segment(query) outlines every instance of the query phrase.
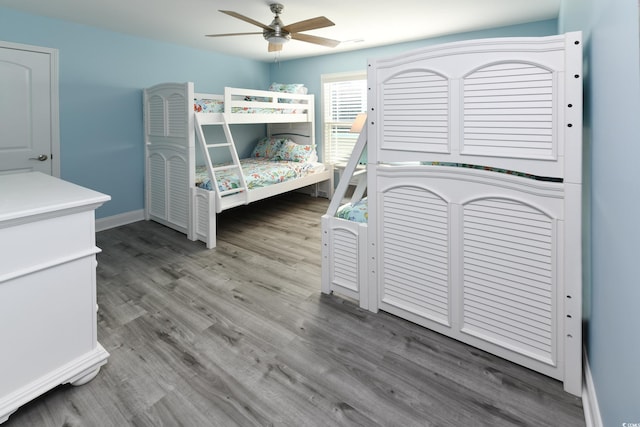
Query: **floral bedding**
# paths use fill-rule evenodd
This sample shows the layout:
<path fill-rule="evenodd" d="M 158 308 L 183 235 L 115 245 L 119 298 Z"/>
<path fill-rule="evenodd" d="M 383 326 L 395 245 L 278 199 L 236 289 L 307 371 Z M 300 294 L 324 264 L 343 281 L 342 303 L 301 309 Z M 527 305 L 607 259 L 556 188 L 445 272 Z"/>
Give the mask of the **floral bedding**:
<path fill-rule="evenodd" d="M 232 113 L 241 114 L 300 114 L 305 112 L 305 109 L 288 109 L 280 108 L 238 107 L 232 107 Z M 194 111 L 198 113 L 224 113 L 224 101 L 213 99 L 194 99 Z"/>
<path fill-rule="evenodd" d="M 344 205 L 339 208 L 336 214 L 336 217 L 351 221 L 363 223 L 368 223 L 368 208 L 367 199 L 366 197 L 359 201 L 354 204 L 350 203 Z"/>
<path fill-rule="evenodd" d="M 301 114 L 307 111 L 303 109 L 289 109 L 273 108 L 241 107 L 232 107 L 232 113 L 241 114 Z"/>
<path fill-rule="evenodd" d="M 224 101 L 220 100 L 212 99 L 194 99 L 194 111 L 198 113 L 224 113 Z"/>
<path fill-rule="evenodd" d="M 304 176 L 313 171 L 312 164 L 292 161 L 277 161 L 261 158 L 253 158 L 249 159 L 241 159 L 241 164 L 247 185 L 249 190 L 283 182 Z M 216 171 L 216 178 L 218 182 L 218 187 L 220 191 L 230 190 L 240 187 L 240 177 L 235 169 Z M 212 190 L 212 184 L 205 166 L 198 166 L 196 169 L 196 185 L 202 189 Z"/>

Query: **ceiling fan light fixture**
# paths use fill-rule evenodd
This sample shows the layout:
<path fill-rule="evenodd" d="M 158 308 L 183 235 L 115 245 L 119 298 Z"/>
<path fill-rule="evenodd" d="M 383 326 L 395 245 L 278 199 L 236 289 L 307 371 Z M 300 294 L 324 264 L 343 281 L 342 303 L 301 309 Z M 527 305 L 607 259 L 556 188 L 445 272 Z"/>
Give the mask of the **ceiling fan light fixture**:
<path fill-rule="evenodd" d="M 263 34 L 264 38 L 270 43 L 275 44 L 283 44 L 287 42 L 291 39 L 291 35 L 289 33 L 281 31 L 267 31 L 265 30 Z"/>
<path fill-rule="evenodd" d="M 275 44 L 283 44 L 289 41 L 290 39 L 290 37 L 278 36 L 274 36 L 267 39 L 270 43 Z"/>

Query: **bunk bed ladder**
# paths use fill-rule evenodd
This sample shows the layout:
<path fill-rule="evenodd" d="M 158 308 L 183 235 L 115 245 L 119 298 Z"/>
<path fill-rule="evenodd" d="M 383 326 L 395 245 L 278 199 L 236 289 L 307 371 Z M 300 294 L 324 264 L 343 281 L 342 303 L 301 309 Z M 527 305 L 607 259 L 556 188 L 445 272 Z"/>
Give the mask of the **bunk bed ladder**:
<path fill-rule="evenodd" d="M 363 197 L 366 189 L 366 170 L 357 170 L 359 165 L 359 161 L 367 146 L 367 131 L 366 127 L 361 131 L 354 147 L 351 156 L 344 169 L 340 180 L 335 190 L 326 214 L 330 217 L 334 216 L 345 198 L 347 190 L 350 184 L 351 178 L 357 177 L 357 185 L 351 198 L 351 202 L 355 203 Z"/>
<path fill-rule="evenodd" d="M 223 121 L 215 121 L 210 122 L 205 119 L 201 119 L 199 114 L 195 114 L 195 128 L 197 139 L 200 144 L 206 160 L 206 165 L 213 189 L 216 195 L 216 210 L 218 213 L 222 211 L 222 198 L 226 196 L 225 201 L 225 208 L 242 205 L 248 203 L 248 194 L 246 182 L 229 125 L 223 114 Z M 218 187 L 218 182 L 215 172 L 224 170 L 225 171 L 231 170 L 236 172 L 239 177 L 240 185 L 236 188 L 220 191 Z M 204 126 L 222 126 L 225 136 L 226 142 L 207 143 L 204 133 Z M 211 153 L 217 149 L 227 149 L 231 157 L 233 163 L 227 165 L 215 166 L 212 159 L 216 156 Z"/>

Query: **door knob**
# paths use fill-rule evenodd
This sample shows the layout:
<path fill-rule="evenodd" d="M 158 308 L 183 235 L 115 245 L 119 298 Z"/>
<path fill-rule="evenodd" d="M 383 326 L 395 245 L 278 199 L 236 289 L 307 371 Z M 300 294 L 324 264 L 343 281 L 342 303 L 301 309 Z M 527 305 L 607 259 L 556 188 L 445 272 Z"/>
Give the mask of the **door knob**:
<path fill-rule="evenodd" d="M 35 158 L 29 158 L 29 160 L 47 161 L 48 157 L 46 154 L 42 154 Z"/>

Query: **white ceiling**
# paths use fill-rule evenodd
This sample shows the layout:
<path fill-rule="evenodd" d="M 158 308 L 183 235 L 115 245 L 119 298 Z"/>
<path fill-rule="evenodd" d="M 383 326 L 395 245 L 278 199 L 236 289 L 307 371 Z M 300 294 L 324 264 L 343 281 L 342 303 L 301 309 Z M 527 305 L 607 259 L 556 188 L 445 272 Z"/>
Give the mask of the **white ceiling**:
<path fill-rule="evenodd" d="M 328 54 L 456 33 L 557 18 L 561 0 L 325 0 L 321 1 L 301 0 L 279 0 L 285 6 L 281 18 L 285 25 L 317 16 L 325 16 L 334 22 L 336 26 L 305 32 L 314 35 L 342 41 L 337 48 L 329 48 L 294 40 L 285 44 L 277 59 L 282 60 Z M 217 10 L 231 10 L 268 25 L 274 17 L 268 7 L 273 0 L 34 0 L 1 0 L 0 5 L 26 12 L 65 20 L 127 34 L 265 61 L 274 61 L 276 54 L 267 52 L 267 42 L 259 35 L 248 35 L 209 39 L 205 34 L 262 31 L 259 27 L 219 12 Z"/>

